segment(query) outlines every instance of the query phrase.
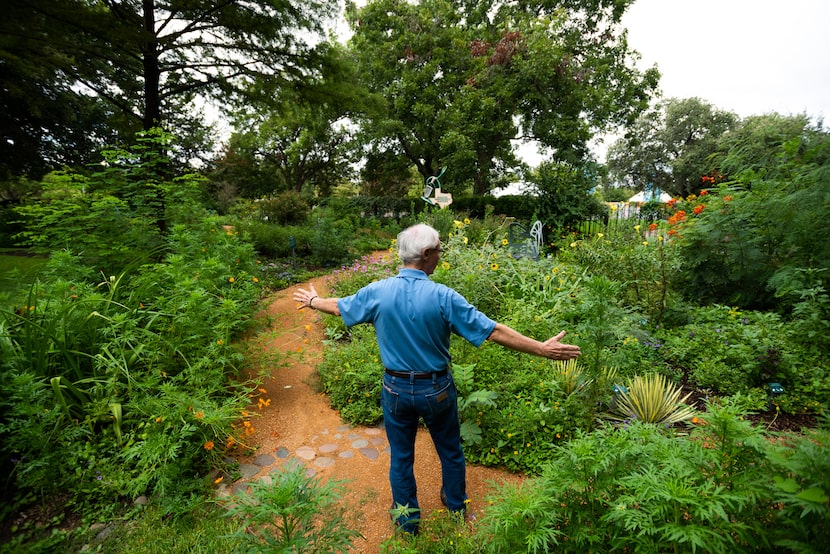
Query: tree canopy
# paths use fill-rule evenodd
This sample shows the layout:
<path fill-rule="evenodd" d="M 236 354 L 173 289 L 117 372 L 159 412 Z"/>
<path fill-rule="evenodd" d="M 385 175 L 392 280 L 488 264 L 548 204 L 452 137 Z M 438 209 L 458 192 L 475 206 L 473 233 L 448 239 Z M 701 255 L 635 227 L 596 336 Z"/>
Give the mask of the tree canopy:
<path fill-rule="evenodd" d="M 11 0 L 6 4 L 13 17 L 3 18 L 0 48 L 6 78 L 16 80 L 18 90 L 4 90 L 4 105 L 12 111 L 7 117 L 23 121 L 25 109 L 52 121 L 56 129 L 68 116 L 37 107 L 58 105 L 66 109 L 79 105 L 81 114 L 92 119 L 94 106 L 98 106 L 109 126 L 127 134 L 161 125 L 169 129 L 186 129 L 201 118 L 193 103 L 197 96 L 219 98 L 226 108 L 239 101 L 272 101 L 281 94 L 313 94 L 321 73 L 332 63 L 328 44 L 319 40 L 325 21 L 335 14 L 337 5 L 325 0 L 286 1 L 280 0 L 120 0 L 93 1 L 89 0 Z M 23 133 L 38 139 L 34 124 L 23 127 Z M 87 132 L 93 124 L 85 120 L 72 127 Z"/>
<path fill-rule="evenodd" d="M 720 137 L 738 125 L 738 117 L 733 113 L 720 110 L 698 98 L 679 99 L 673 98 L 662 101 L 653 109 L 640 116 L 624 137 L 612 144 L 608 151 L 607 162 L 612 175 L 620 182 L 639 190 L 649 190 L 656 187 L 675 196 L 683 197 L 697 193 L 708 184 L 700 179 L 708 174 L 715 168 L 710 156 L 717 151 Z"/>
<path fill-rule="evenodd" d="M 503 177 L 519 167 L 510 141 L 532 138 L 548 149 L 553 159 L 575 163 L 587 154 L 587 143 L 595 133 L 631 122 L 646 107 L 659 79 L 655 68 L 640 73 L 633 65 L 637 55 L 628 48 L 625 32 L 619 21 L 630 2 L 605 0 L 515 2 L 463 0 L 373 0 L 360 9 L 349 3 L 346 16 L 355 32 L 349 45 L 369 90 L 382 95 L 386 101 L 384 109 L 371 114 L 363 126 L 371 149 L 395 152 L 413 163 L 424 178 L 437 174 L 442 167 L 453 166 L 445 176 L 450 191 L 470 189 L 477 194 L 486 193 Z"/>

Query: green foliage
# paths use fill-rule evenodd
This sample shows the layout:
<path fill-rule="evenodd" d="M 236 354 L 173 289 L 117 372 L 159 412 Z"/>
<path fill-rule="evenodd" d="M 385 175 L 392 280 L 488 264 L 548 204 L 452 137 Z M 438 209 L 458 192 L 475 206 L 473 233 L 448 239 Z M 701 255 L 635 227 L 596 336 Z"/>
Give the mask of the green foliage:
<path fill-rule="evenodd" d="M 349 552 L 353 546 L 353 540 L 361 536 L 358 532 L 347 527 L 343 506 L 337 505 L 343 490 L 343 483 L 318 477 L 307 477 L 305 469 L 300 464 L 270 474 L 272 482 L 258 481 L 251 484 L 249 493 L 236 496 L 228 509 L 228 516 L 238 521 L 238 528 L 233 537 L 243 542 L 233 552 L 258 553 L 311 552 Z"/>
<path fill-rule="evenodd" d="M 830 444 L 830 433 L 827 429 L 805 430 L 804 437 L 785 437 L 773 447 L 770 457 L 774 465 L 773 482 L 769 483 L 770 493 L 774 500 L 781 503 L 782 507 L 775 520 L 774 544 L 794 552 L 811 553 L 821 551 L 820 545 L 825 545 L 830 538 L 830 460 L 827 455 Z"/>
<path fill-rule="evenodd" d="M 127 268 L 121 274 L 90 280 L 95 274 L 68 253 L 55 253 L 41 283 L 33 287 L 21 310 L 0 312 L 1 373 L 9 391 L 0 404 L 3 420 L 0 430 L 3 466 L 14 460 L 9 485 L 22 492 L 33 490 L 43 494 L 63 493 L 80 506 L 106 505 L 117 497 L 156 493 L 172 501 L 201 483 L 197 468 L 220 462 L 224 447 L 239 439 L 232 428 L 249 402 L 247 394 L 255 385 L 232 379 L 244 360 L 231 343 L 248 325 L 259 292 L 252 249 L 231 230 L 222 228 L 215 219 L 172 229 L 165 261 Z"/>
<path fill-rule="evenodd" d="M 384 370 L 377 345 L 373 328 L 365 326 L 356 326 L 350 333 L 350 340 L 328 349 L 325 359 L 318 367 L 322 389 L 328 395 L 332 407 L 338 410 L 343 420 L 351 423 L 369 425 L 377 423 L 383 417 L 380 402 L 381 380 Z"/>
<path fill-rule="evenodd" d="M 769 381 L 792 383 L 794 376 L 790 367 L 793 352 L 785 339 L 785 324 L 777 314 L 747 311 L 721 306 L 694 309 L 689 315 L 692 321 L 665 335 L 664 355 L 673 365 L 688 369 L 695 383 L 702 387 L 728 394 L 747 391 L 756 387 L 765 387 Z"/>
<path fill-rule="evenodd" d="M 172 146 L 172 137 L 157 129 L 136 136 L 137 144 L 129 148 L 114 148 L 103 151 L 104 162 L 101 169 L 89 175 L 71 172 L 54 172 L 44 178 L 40 196 L 16 208 L 26 224 L 19 237 L 25 244 L 47 253 L 55 249 L 68 248 L 84 257 L 85 263 L 103 268 L 111 274 L 138 257 L 154 255 L 164 244 L 164 233 L 175 224 L 192 223 L 205 213 L 198 203 L 201 178 L 196 175 L 173 176 L 170 170 L 170 159 L 161 151 Z"/>
<path fill-rule="evenodd" d="M 517 486 L 505 486 L 489 499 L 490 507 L 481 522 L 480 537 L 488 537 L 486 551 L 491 552 L 582 552 L 598 549 L 628 549 L 653 552 L 736 552 L 767 544 L 766 527 L 758 518 L 773 515 L 761 494 L 766 480 L 763 467 L 747 468 L 731 467 L 727 477 L 720 470 L 724 451 L 741 458 L 745 453 L 762 462 L 756 455 L 755 444 L 740 432 L 714 437 L 703 427 L 697 441 L 663 434 L 657 426 L 636 423 L 624 429 L 601 428 L 589 434 L 583 434 L 557 449 L 556 462 L 547 466 L 543 475 Z M 727 487 L 710 477 L 713 471 L 729 483 Z"/>
<path fill-rule="evenodd" d="M 697 194 L 704 186 L 701 176 L 708 175 L 713 168 L 709 157 L 717 151 L 721 137 L 737 125 L 737 117 L 732 113 L 719 110 L 698 98 L 677 99 L 672 98 L 662 102 L 638 118 L 627 136 L 611 145 L 608 155 L 608 162 L 612 175 L 618 180 L 639 190 L 648 190 L 655 187 L 676 196 L 684 197 L 691 194 Z"/>
<path fill-rule="evenodd" d="M 587 167 L 576 167 L 570 164 L 546 162 L 541 164 L 529 177 L 529 182 L 533 184 L 538 192 L 538 197 L 535 203 L 535 214 L 548 228 L 561 229 L 576 226 L 579 222 L 597 217 L 608 217 L 608 207 L 589 192 L 596 186 Z"/>
<path fill-rule="evenodd" d="M 479 416 L 483 409 L 496 407 L 497 392 L 475 388 L 474 372 L 475 364 L 463 365 L 453 364 L 452 373 L 458 392 L 458 411 L 461 424 L 461 436 L 464 443 L 477 444 L 482 441 L 482 434 Z"/>
<path fill-rule="evenodd" d="M 298 193 L 289 191 L 280 193 L 272 198 L 262 201 L 261 212 L 263 216 L 270 222 L 281 226 L 301 224 L 306 220 L 310 211 L 308 204 L 303 197 Z"/>
<path fill-rule="evenodd" d="M 591 237 L 576 241 L 564 241 L 559 259 L 571 259 L 594 275 L 603 276 L 616 282 L 620 288 L 614 301 L 636 309 L 654 325 L 660 325 L 667 311 L 679 301 L 675 281 L 681 262 L 678 250 L 667 239 L 666 228 L 655 223 L 647 227 L 640 222 L 612 221 Z"/>

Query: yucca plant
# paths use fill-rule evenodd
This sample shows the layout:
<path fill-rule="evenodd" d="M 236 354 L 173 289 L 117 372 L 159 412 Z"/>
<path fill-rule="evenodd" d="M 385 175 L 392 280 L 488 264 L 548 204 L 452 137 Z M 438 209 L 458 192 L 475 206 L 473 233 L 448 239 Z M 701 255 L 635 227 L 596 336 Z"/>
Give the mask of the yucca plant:
<path fill-rule="evenodd" d="M 565 361 L 559 360 L 554 361 L 555 368 L 554 379 L 558 384 L 563 392 L 568 396 L 586 387 L 591 384 L 592 380 L 585 374 L 584 367 L 574 359 Z"/>
<path fill-rule="evenodd" d="M 661 374 L 653 373 L 643 376 L 636 376 L 628 382 L 627 389 L 622 392 L 616 402 L 611 418 L 620 421 L 634 419 L 642 422 L 649 423 L 670 425 L 691 419 L 696 413 L 695 409 L 685 404 L 691 393 L 680 399 L 681 389 L 669 381 Z"/>

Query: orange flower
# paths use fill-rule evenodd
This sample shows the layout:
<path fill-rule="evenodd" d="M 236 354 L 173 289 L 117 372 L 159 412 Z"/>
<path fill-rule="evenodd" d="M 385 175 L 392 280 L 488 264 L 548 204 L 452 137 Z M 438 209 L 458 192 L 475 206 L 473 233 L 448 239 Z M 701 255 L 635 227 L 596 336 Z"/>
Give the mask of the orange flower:
<path fill-rule="evenodd" d="M 194 414 L 197 419 L 201 419 L 204 417 L 204 413 L 202 411 L 198 411 Z"/>
<path fill-rule="evenodd" d="M 704 209 L 705 205 L 701 204 L 695 206 L 693 210 L 695 215 L 699 215 Z"/>
<path fill-rule="evenodd" d="M 650 231 L 654 231 L 656 230 L 658 226 L 657 223 L 651 223 L 648 228 L 649 228 Z"/>
<path fill-rule="evenodd" d="M 669 236 L 673 236 L 677 234 L 677 231 L 674 229 L 670 229 L 668 233 Z"/>
<path fill-rule="evenodd" d="M 229 280 L 230 283 L 234 283 L 235 282 L 235 278 L 234 277 L 230 277 Z"/>
<path fill-rule="evenodd" d="M 708 192 L 707 190 L 703 190 L 700 192 L 700 196 L 704 196 L 708 194 Z M 710 178 L 712 182 L 713 180 L 714 182 L 714 178 Z"/>
<path fill-rule="evenodd" d="M 204 448 L 209 451 L 213 449 L 214 447 L 214 442 L 212 441 L 208 441 L 204 443 Z"/>
<path fill-rule="evenodd" d="M 728 202 L 729 200 L 730 202 L 733 198 L 733 196 L 731 195 L 725 195 L 723 199 Z"/>

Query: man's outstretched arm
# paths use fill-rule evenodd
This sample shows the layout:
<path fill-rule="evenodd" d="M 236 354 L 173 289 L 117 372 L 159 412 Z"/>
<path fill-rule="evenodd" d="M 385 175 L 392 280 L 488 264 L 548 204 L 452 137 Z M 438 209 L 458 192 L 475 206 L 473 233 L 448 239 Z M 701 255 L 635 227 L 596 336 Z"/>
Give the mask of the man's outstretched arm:
<path fill-rule="evenodd" d="M 543 342 L 528 337 L 503 324 L 498 323 L 487 339 L 507 348 L 521 352 L 554 360 L 566 360 L 578 357 L 581 353 L 579 346 L 561 343 L 560 340 L 567 334 L 564 330 L 555 336 Z"/>

